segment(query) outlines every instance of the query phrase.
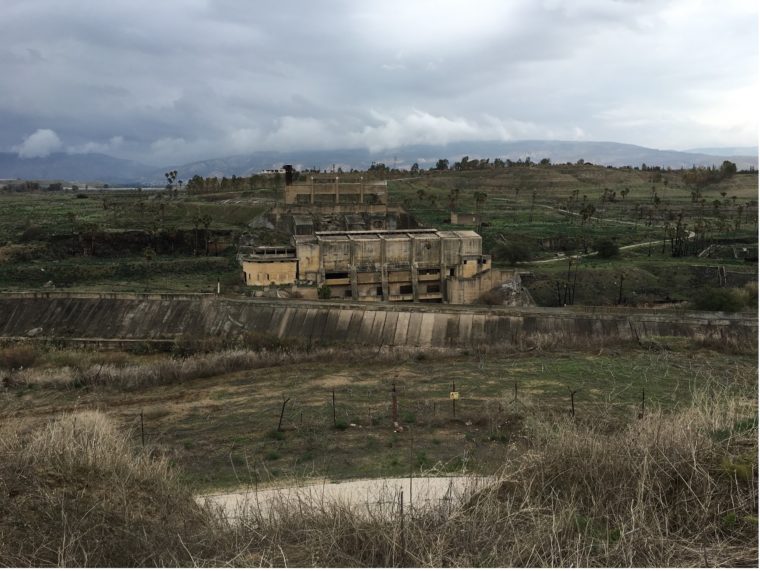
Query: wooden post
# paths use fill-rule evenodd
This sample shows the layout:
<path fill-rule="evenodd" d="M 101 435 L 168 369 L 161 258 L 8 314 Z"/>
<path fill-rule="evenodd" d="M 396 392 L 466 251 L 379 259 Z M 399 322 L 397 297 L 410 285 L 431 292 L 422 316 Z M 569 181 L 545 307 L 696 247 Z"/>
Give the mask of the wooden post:
<path fill-rule="evenodd" d="M 410 427 L 410 466 L 409 481 L 410 485 L 409 502 L 409 511 L 411 516 L 412 511 L 413 485 L 414 456 L 414 444 L 413 433 Z"/>
<path fill-rule="evenodd" d="M 405 531 L 404 526 L 404 509 L 403 488 L 400 493 L 400 512 L 401 534 L 401 550 L 402 556 L 403 558 L 406 551 Z"/>
<path fill-rule="evenodd" d="M 333 388 L 332 393 L 332 401 L 333 419 L 334 427 L 337 427 L 336 412 L 335 394 L 335 390 Z"/>
<path fill-rule="evenodd" d="M 577 390 L 570 392 L 571 402 L 571 414 L 574 419 L 575 414 L 574 403 L 574 396 L 577 391 Z"/>
<path fill-rule="evenodd" d="M 392 420 L 395 426 L 398 421 L 398 408 L 397 397 L 396 386 L 395 381 L 392 386 Z"/>
<path fill-rule="evenodd" d="M 291 399 L 289 398 L 288 398 L 283 401 L 277 429 L 277 433 L 281 431 L 281 426 L 284 414 L 284 412 L 287 402 Z"/>
<path fill-rule="evenodd" d="M 622 304 L 623 284 L 624 277 L 622 273 L 620 276 L 619 293 L 617 305 L 621 305 Z"/>

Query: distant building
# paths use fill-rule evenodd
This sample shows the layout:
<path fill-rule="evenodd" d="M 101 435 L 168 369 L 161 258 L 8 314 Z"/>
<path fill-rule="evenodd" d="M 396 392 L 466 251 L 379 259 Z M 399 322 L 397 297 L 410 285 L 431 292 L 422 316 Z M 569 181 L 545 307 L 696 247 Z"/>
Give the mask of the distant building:
<path fill-rule="evenodd" d="M 293 248 L 281 247 L 257 248 L 255 254 L 243 257 L 243 270 L 246 284 L 256 286 L 293 283 L 310 284 L 329 288 L 331 298 L 365 301 L 406 301 L 463 304 L 473 303 L 481 294 L 502 283 L 504 271 L 492 270 L 490 256 L 482 254 L 482 238 L 474 231 L 438 231 L 434 229 L 320 232 L 308 236 L 293 236 Z"/>
<path fill-rule="evenodd" d="M 470 213 L 458 213 L 454 211 L 451 211 L 450 216 L 450 223 L 453 225 L 472 225 L 476 226 L 482 223 L 482 217 L 480 214 Z"/>

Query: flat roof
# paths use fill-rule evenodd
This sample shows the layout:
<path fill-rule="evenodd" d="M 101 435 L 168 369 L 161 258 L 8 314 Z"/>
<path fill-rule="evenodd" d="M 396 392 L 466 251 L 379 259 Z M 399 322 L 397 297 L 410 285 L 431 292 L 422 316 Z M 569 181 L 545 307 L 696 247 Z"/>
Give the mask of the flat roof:
<path fill-rule="evenodd" d="M 347 231 L 327 231 L 317 232 L 314 234 L 316 241 L 342 241 L 346 240 L 399 239 L 411 239 L 415 238 L 428 239 L 433 239 L 437 238 L 444 239 L 479 239 L 480 235 L 476 232 L 471 230 L 455 230 L 439 231 L 435 229 L 409 229 L 407 230 L 369 230 Z"/>

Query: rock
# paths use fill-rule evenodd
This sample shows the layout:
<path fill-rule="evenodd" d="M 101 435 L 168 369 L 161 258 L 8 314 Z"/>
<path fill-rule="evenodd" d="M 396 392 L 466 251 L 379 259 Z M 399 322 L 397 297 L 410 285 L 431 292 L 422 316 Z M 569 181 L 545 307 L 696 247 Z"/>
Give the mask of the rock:
<path fill-rule="evenodd" d="M 30 337 L 34 337 L 38 335 L 43 331 L 43 327 L 37 327 L 27 331 L 24 336 Z"/>

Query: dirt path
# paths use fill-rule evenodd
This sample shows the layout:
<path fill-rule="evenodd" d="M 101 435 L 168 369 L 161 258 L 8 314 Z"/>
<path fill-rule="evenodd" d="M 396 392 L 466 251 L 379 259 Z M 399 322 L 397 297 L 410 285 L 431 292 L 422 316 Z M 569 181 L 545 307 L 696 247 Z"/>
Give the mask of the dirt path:
<path fill-rule="evenodd" d="M 266 516 L 278 507 L 296 507 L 327 508 L 332 505 L 347 505 L 361 508 L 360 512 L 375 516 L 380 515 L 388 517 L 400 510 L 402 494 L 405 510 L 409 510 L 410 502 L 413 510 L 428 509 L 444 505 L 455 507 L 463 499 L 492 482 L 492 478 L 471 476 L 441 476 L 433 477 L 398 478 L 382 479 L 365 479 L 334 483 L 327 482 L 309 483 L 287 487 L 266 488 L 238 490 L 234 492 L 202 495 L 197 498 L 199 502 L 207 501 L 222 508 L 227 517 L 235 519 L 248 514 L 259 514 Z"/>

